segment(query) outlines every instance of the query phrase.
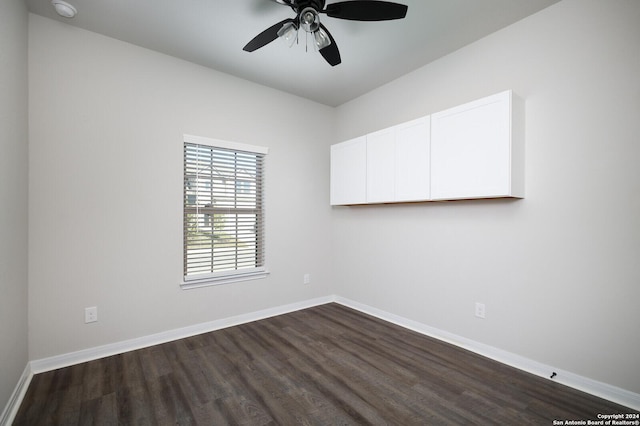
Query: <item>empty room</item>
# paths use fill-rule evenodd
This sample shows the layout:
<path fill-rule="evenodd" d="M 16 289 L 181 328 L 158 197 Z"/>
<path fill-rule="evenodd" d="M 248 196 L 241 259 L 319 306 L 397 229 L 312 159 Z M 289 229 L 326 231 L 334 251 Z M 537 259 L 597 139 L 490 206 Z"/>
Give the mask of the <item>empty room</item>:
<path fill-rule="evenodd" d="M 193 1 L 1 0 L 0 15 L 0 425 L 173 424 L 395 424 L 640 424 L 640 28 L 640 0 L 407 0 L 386 1 L 294 0 Z"/>

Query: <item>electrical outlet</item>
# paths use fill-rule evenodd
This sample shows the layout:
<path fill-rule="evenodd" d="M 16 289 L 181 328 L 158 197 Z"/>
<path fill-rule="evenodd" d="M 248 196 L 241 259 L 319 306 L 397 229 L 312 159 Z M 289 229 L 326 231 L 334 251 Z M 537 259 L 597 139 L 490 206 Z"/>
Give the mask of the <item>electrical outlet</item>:
<path fill-rule="evenodd" d="M 475 305 L 475 316 L 484 320 L 486 312 L 486 308 L 484 303 L 476 302 Z"/>
<path fill-rule="evenodd" d="M 99 321 L 98 320 L 98 318 L 97 307 L 89 307 L 85 308 L 85 323 L 90 323 Z"/>
<path fill-rule="evenodd" d="M 311 283 L 311 274 L 307 273 L 303 275 L 303 283 L 306 285 Z"/>

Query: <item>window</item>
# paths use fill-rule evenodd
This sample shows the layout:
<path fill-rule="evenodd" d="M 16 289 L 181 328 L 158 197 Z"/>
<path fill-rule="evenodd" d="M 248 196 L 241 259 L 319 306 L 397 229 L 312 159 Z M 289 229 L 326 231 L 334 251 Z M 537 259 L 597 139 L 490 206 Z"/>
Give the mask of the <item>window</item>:
<path fill-rule="evenodd" d="M 181 287 L 186 288 L 251 279 L 263 278 L 268 273 L 265 268 L 264 203 L 264 157 L 269 152 L 267 148 L 210 139 L 194 136 L 184 135 L 183 226 L 183 269 L 184 281 Z"/>

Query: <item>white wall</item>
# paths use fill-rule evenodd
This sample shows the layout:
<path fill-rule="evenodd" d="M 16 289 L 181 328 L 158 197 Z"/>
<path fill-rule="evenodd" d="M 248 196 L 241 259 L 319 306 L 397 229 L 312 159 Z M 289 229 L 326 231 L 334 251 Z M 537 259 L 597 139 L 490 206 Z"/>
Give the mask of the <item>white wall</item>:
<path fill-rule="evenodd" d="M 344 297 L 562 369 L 635 392 L 640 393 L 640 308 L 640 166 L 640 2 L 633 0 L 566 0 L 338 108 L 337 138 L 343 140 L 511 88 L 526 100 L 526 199 L 517 202 L 504 200 L 334 208 L 332 214 L 333 290 Z M 474 317 L 474 302 L 485 302 L 488 316 L 484 321 Z"/>
<path fill-rule="evenodd" d="M 328 188 L 328 144 L 334 140 L 334 109 L 160 54 L 31 14 L 29 24 L 30 177 L 29 208 L 30 233 L 29 350 L 31 359 L 39 359 L 304 300 L 328 294 L 329 223 Z M 182 133 L 211 137 L 270 147 L 266 165 L 267 241 L 267 265 L 272 274 L 267 279 L 185 291 L 179 288 L 182 271 Z M 84 307 L 98 306 L 98 323 L 84 325 Z M 303 286 L 303 273 L 312 273 L 312 285 Z"/>
<path fill-rule="evenodd" d="M 27 342 L 27 170 L 28 164 L 27 63 L 28 13 L 23 0 L 2 0 L 0 4 L 0 415 L 28 361 Z"/>

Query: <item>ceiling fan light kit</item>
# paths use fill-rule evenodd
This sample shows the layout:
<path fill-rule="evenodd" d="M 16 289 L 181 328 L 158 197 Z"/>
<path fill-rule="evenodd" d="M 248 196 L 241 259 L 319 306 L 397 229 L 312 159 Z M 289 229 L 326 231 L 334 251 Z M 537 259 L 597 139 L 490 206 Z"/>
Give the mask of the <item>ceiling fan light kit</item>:
<path fill-rule="evenodd" d="M 295 42 L 296 42 L 297 38 L 298 29 L 296 23 L 292 22 L 287 22 L 278 30 L 277 35 L 288 47 L 292 47 Z"/>
<path fill-rule="evenodd" d="M 272 1 L 291 7 L 296 14 L 296 18 L 285 19 L 266 29 L 251 40 L 243 49 L 248 52 L 252 52 L 270 43 L 279 37 L 291 48 L 298 38 L 298 31 L 301 27 L 305 32 L 313 35 L 314 44 L 327 62 L 333 66 L 338 65 L 341 61 L 339 50 L 335 41 L 328 30 L 320 21 L 319 14 L 323 13 L 330 17 L 349 20 L 366 21 L 380 21 L 400 19 L 405 17 L 408 9 L 406 5 L 384 1 L 375 0 L 343 1 L 330 4 L 325 8 L 325 0 L 272 0 Z"/>
<path fill-rule="evenodd" d="M 318 50 L 321 50 L 327 47 L 331 44 L 331 41 L 327 33 L 321 28 L 319 28 L 314 34 L 315 43 Z"/>

